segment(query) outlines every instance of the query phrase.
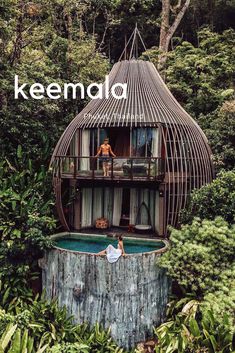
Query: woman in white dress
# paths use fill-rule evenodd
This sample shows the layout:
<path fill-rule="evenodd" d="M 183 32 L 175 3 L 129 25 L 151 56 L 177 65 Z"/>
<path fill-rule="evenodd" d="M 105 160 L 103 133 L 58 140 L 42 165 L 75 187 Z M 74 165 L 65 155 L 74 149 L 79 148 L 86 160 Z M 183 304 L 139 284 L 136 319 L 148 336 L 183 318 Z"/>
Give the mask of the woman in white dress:
<path fill-rule="evenodd" d="M 117 248 L 114 248 L 113 245 L 110 244 L 106 249 L 98 253 L 97 255 L 105 255 L 107 256 L 107 260 L 111 263 L 113 263 L 117 261 L 121 255 L 125 255 L 125 253 L 123 243 L 123 239 L 121 235 L 118 238 L 118 244 Z"/>

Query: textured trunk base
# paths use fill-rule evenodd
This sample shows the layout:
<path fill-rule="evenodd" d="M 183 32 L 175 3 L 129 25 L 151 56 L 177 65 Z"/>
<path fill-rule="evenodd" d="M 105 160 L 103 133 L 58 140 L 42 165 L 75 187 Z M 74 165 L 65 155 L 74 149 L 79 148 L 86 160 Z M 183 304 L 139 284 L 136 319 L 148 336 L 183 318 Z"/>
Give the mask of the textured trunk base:
<path fill-rule="evenodd" d="M 165 272 L 157 266 L 156 262 L 160 254 L 156 252 L 152 253 L 130 255 L 120 258 L 115 264 L 110 264 L 105 257 L 96 256 L 92 254 L 86 254 L 54 249 L 46 253 L 42 265 L 42 273 L 43 287 L 46 291 L 48 299 L 57 297 L 60 305 L 66 305 L 68 313 L 74 315 L 76 322 L 80 323 L 87 322 L 93 326 L 97 321 L 105 328 L 111 327 L 111 334 L 117 344 L 128 349 L 133 348 L 138 342 L 142 342 L 153 335 L 153 327 L 158 325 L 164 320 L 168 298 L 170 282 Z"/>

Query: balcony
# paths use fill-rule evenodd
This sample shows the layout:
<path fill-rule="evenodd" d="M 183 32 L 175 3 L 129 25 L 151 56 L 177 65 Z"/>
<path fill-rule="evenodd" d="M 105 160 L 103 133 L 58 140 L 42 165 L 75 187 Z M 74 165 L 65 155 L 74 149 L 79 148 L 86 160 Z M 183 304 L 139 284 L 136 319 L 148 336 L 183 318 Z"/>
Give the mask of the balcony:
<path fill-rule="evenodd" d="M 108 165 L 109 173 L 108 171 L 108 176 L 104 176 L 103 167 L 103 162 L 102 157 L 92 157 L 64 156 L 56 156 L 53 165 L 54 175 L 60 178 L 64 178 L 90 180 L 112 180 L 119 181 L 121 180 L 126 181 L 130 180 L 137 181 L 161 181 L 165 175 L 165 161 L 160 158 L 148 157 L 121 157 L 109 158 Z"/>

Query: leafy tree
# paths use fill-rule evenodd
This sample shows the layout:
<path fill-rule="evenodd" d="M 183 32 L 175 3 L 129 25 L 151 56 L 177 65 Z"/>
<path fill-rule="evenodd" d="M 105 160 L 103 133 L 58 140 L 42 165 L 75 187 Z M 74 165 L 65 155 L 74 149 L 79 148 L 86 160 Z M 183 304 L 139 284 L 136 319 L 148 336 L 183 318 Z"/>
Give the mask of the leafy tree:
<path fill-rule="evenodd" d="M 214 163 L 217 170 L 223 168 L 227 169 L 231 169 L 235 167 L 235 151 L 234 147 L 235 143 L 235 101 L 231 100 L 232 101 L 225 101 L 221 107 L 211 114 L 204 117 L 200 117 L 200 121 L 209 140 L 213 155 Z"/>
<path fill-rule="evenodd" d="M 223 271 L 229 271 L 234 262 L 235 246 L 235 227 L 230 225 L 220 217 L 212 221 L 206 220 L 194 219 L 191 225 L 184 225 L 180 230 L 172 229 L 170 237 L 171 241 L 171 249 L 163 255 L 160 260 L 160 265 L 167 269 L 168 273 L 177 283 L 183 287 L 186 292 L 195 292 L 199 297 L 219 289 L 222 283 L 226 286 L 226 279 L 228 279 L 228 273 Z"/>
<path fill-rule="evenodd" d="M 212 32 L 207 28 L 198 32 L 198 38 L 199 44 L 197 48 L 188 42 L 184 42 L 169 53 L 168 63 L 168 67 L 166 71 L 167 81 L 169 87 L 177 99 L 184 105 L 185 109 L 195 117 L 199 118 L 200 114 L 207 114 L 213 111 L 230 95 L 234 92 L 233 89 L 235 61 L 235 56 L 231 49 L 235 43 L 235 36 L 233 30 L 227 30 L 220 34 Z"/>
<path fill-rule="evenodd" d="M 191 195 L 187 207 L 181 212 L 180 219 L 181 223 L 188 223 L 192 221 L 193 217 L 199 217 L 202 219 L 213 219 L 217 216 L 222 216 L 228 223 L 233 223 L 235 218 L 235 175 L 234 171 L 221 171 L 218 175 L 216 179 L 211 183 L 204 186 L 198 190 L 194 190 Z"/>
<path fill-rule="evenodd" d="M 15 150 L 20 143 L 24 146 L 24 152 L 35 162 L 38 158 L 43 165 L 47 162 L 52 150 L 68 123 L 84 105 L 84 101 L 70 97 L 66 100 L 62 99 L 52 100 L 45 98 L 40 100 L 30 99 L 26 100 L 20 96 L 18 100 L 14 98 L 14 77 L 18 74 L 20 84 L 25 83 L 31 84 L 38 82 L 46 86 L 53 82 L 60 84 L 71 82 L 81 82 L 86 86 L 95 81 L 101 82 L 108 69 L 108 63 L 104 56 L 97 52 L 95 39 L 87 36 L 80 28 L 81 16 L 78 11 L 79 5 L 72 2 L 63 2 L 59 1 L 54 3 L 45 0 L 41 0 L 35 4 L 24 2 L 4 1 L 4 11 L 0 13 L 0 21 L 3 25 L 0 45 L 2 52 L 0 63 L 0 77 L 1 81 L 0 94 L 0 121 L 2 128 L 0 133 L 1 143 L 0 155 L 7 155 L 9 159 L 14 158 Z"/>

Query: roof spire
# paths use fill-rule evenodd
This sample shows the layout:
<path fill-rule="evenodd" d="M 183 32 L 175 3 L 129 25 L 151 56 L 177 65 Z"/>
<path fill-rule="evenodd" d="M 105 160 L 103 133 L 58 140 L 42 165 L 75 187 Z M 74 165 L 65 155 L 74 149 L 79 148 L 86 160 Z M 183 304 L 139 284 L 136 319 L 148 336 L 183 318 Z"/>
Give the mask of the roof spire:
<path fill-rule="evenodd" d="M 119 59 L 120 62 L 123 58 L 123 56 L 125 61 L 127 58 L 127 50 L 129 45 L 130 45 L 129 60 L 133 59 L 137 59 L 139 55 L 139 50 L 138 41 L 140 38 L 140 41 L 145 51 L 147 50 L 141 35 L 138 29 L 138 27 L 137 22 L 136 22 L 134 30 L 126 43 L 126 39 L 125 41 L 125 46 L 123 51 Z"/>

